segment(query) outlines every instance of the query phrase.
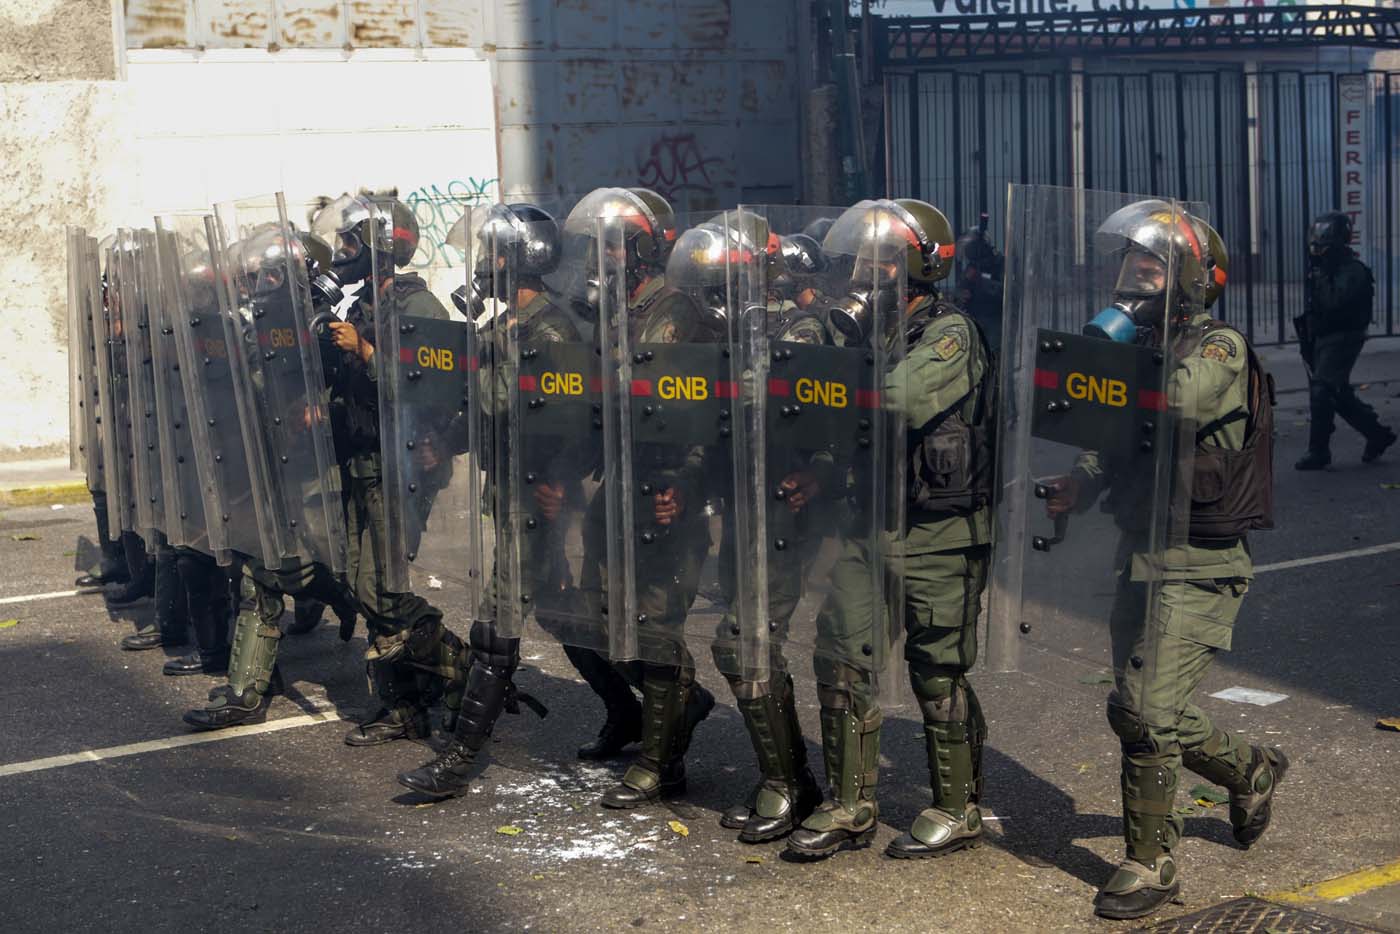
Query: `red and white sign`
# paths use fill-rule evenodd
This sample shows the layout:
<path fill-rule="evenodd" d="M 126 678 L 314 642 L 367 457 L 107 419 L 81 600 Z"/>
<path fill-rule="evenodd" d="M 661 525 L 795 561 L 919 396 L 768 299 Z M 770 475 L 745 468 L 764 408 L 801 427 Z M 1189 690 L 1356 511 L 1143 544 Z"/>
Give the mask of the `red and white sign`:
<path fill-rule="evenodd" d="M 1352 246 L 1359 251 L 1366 222 L 1365 214 L 1367 209 L 1366 184 L 1369 144 L 1367 122 L 1370 92 L 1367 75 L 1342 75 L 1337 77 L 1338 113 L 1340 140 L 1338 170 L 1340 174 L 1341 203 L 1339 208 L 1351 218 L 1353 231 Z"/>

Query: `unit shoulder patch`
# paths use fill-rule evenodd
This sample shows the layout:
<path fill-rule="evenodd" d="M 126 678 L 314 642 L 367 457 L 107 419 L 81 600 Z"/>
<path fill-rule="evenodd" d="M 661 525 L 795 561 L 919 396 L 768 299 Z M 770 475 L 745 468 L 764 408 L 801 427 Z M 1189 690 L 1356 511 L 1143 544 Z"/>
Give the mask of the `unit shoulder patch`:
<path fill-rule="evenodd" d="M 1234 359 L 1239 355 L 1238 343 L 1232 335 L 1222 332 L 1208 334 L 1203 343 L 1200 354 L 1202 358 L 1224 363 Z"/>
<path fill-rule="evenodd" d="M 934 353 L 941 361 L 947 361 L 952 359 L 965 351 L 969 345 L 969 334 L 967 328 L 962 325 L 955 325 L 947 328 L 938 336 L 934 344 Z"/>

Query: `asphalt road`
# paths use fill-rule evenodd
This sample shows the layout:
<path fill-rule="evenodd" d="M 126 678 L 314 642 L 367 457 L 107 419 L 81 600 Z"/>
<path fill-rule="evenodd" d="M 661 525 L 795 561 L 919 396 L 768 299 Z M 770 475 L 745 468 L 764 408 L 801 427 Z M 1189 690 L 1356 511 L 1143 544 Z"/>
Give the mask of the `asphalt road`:
<path fill-rule="evenodd" d="M 332 625 L 284 643 L 283 666 L 293 690 L 273 704 L 270 720 L 292 728 L 171 748 L 163 740 L 188 737 L 179 713 L 202 700 L 210 679 L 161 677 L 161 653 L 123 653 L 116 642 L 149 613 L 149 604 L 110 613 L 96 596 L 11 601 L 1 608 L 0 670 L 0 931 L 147 931 L 223 927 L 245 930 L 607 930 L 611 929 L 1044 931 L 1113 928 L 1091 916 L 1090 899 L 1121 852 L 1116 744 L 1103 717 L 1102 630 L 1082 626 L 1067 645 L 1040 636 L 1027 641 L 1021 673 L 974 675 L 990 721 L 986 802 L 992 820 L 986 847 L 925 864 L 889 861 L 881 850 L 927 803 L 927 773 L 916 710 L 907 704 L 887 714 L 881 774 L 881 829 L 874 847 L 814 865 L 788 863 L 777 845 L 745 847 L 715 823 L 719 812 L 749 788 L 753 756 L 734 708 L 723 704 L 697 733 L 685 799 L 635 812 L 605 812 L 595 802 L 624 765 L 583 766 L 572 751 L 595 730 L 602 712 L 555 646 L 540 638 L 529 642 L 519 683 L 551 707 L 549 718 L 504 717 L 473 794 L 433 806 L 403 792 L 392 777 L 432 754 L 419 742 L 356 751 L 341 743 L 346 723 L 370 706 L 360 661 L 364 641 L 341 644 Z M 1359 464 L 1360 440 L 1341 430 L 1331 471 L 1300 475 L 1291 469 L 1306 437 L 1306 396 L 1285 391 L 1278 410 L 1277 530 L 1254 539 L 1260 573 L 1235 631 L 1235 650 L 1219 659 L 1199 699 L 1221 726 L 1287 749 L 1293 763 L 1268 836 L 1249 853 L 1233 846 L 1224 809 L 1194 807 L 1180 851 L 1184 893 L 1167 914 L 1185 914 L 1243 894 L 1277 894 L 1400 858 L 1400 734 L 1374 728 L 1378 716 L 1400 716 L 1400 551 L 1346 555 L 1400 541 L 1400 449 L 1373 467 Z M 0 599 L 69 589 L 78 539 L 93 532 L 89 509 L 13 508 L 0 517 Z M 1314 904 L 1326 914 L 1400 931 L 1400 885 Z M 1400 426 L 1400 351 L 1364 356 L 1356 378 L 1390 424 Z M 151 742 L 127 754 L 13 772 L 14 764 Z M 1206 696 L 1236 685 L 1286 695 L 1267 707 Z M 804 686 L 799 699 L 813 763 L 820 761 L 815 694 Z M 1268 571 L 1270 564 L 1319 556 L 1337 559 Z M 700 676 L 720 696 L 727 692 L 713 669 Z"/>

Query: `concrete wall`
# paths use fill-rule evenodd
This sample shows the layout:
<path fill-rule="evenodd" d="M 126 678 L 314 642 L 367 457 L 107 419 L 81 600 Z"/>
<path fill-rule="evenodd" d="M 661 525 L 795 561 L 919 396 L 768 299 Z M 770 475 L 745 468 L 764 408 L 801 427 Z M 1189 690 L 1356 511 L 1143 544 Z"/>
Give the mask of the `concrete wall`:
<path fill-rule="evenodd" d="M 129 103 L 124 84 L 116 80 L 120 72 L 112 4 L 105 0 L 0 0 L 0 120 L 0 189 L 7 201 L 5 226 L 0 231 L 0 459 L 60 454 L 67 448 L 66 278 L 65 224 L 74 223 L 99 229 L 110 226 L 125 202 L 127 180 L 115 167 L 127 162 L 124 126 L 128 125 Z"/>
<path fill-rule="evenodd" d="M 811 0 L 570 0 L 422 0 L 316 4 L 278 0 L 0 0 L 0 107 L 0 169 L 11 204 L 10 223 L 0 237 L 5 302 L 0 337 L 0 460 L 64 453 L 67 441 L 64 227 L 79 223 L 101 238 L 120 225 L 149 225 L 155 213 L 207 209 L 212 202 L 285 190 L 291 203 L 359 187 L 395 187 L 416 210 L 429 242 L 444 240 L 456 207 L 509 198 L 533 199 L 560 208 L 599 185 L 646 185 L 670 197 L 680 211 L 710 210 L 738 202 L 795 201 L 803 189 L 804 60 Z"/>

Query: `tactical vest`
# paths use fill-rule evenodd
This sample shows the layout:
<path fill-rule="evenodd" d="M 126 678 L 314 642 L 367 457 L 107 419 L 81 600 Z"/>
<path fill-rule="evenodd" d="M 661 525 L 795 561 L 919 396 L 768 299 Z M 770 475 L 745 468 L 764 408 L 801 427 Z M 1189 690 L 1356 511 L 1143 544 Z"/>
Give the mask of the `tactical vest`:
<path fill-rule="evenodd" d="M 1193 469 L 1190 540 L 1208 545 L 1233 543 L 1251 530 L 1273 529 L 1273 407 L 1276 402 L 1273 377 L 1266 372 L 1251 346 L 1245 341 L 1248 363 L 1248 411 L 1231 413 L 1197 430 Z M 1239 450 L 1228 450 L 1205 440 L 1215 430 L 1240 419 L 1246 419 L 1245 441 Z M 1203 334 L 1229 326 L 1213 318 L 1203 326 Z"/>
<path fill-rule="evenodd" d="M 991 504 L 995 471 L 994 427 L 996 423 L 996 383 L 993 358 L 987 350 L 986 339 L 978 322 L 964 314 L 980 344 L 986 364 L 981 380 L 972 391 L 971 412 L 965 415 L 969 400 L 965 397 L 930 425 L 910 431 L 908 436 L 909 476 L 909 504 L 911 511 L 930 514 L 936 517 L 967 516 Z M 935 301 L 930 307 L 912 316 L 908 326 L 908 347 L 916 346 L 928 324 L 944 313 L 963 314 L 951 305 Z M 970 369 L 975 356 L 969 347 L 967 364 Z"/>

